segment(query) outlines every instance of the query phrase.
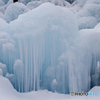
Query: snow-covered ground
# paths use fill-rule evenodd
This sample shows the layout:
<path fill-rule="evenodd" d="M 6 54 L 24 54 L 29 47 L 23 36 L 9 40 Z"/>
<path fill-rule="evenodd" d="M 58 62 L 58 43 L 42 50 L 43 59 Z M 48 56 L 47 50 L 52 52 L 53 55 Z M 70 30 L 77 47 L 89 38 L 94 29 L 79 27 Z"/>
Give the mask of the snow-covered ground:
<path fill-rule="evenodd" d="M 100 100 L 100 87 L 98 86 L 95 87 L 88 92 L 92 92 L 90 93 L 95 92 L 99 93 L 98 94 L 98 96 L 73 96 L 73 97 L 67 94 L 65 95 L 66 94 L 53 93 L 47 90 L 31 91 L 33 92 L 25 93 L 20 93 L 15 90 L 9 81 L 9 80 L 1 76 L 0 77 L 0 100 Z"/>

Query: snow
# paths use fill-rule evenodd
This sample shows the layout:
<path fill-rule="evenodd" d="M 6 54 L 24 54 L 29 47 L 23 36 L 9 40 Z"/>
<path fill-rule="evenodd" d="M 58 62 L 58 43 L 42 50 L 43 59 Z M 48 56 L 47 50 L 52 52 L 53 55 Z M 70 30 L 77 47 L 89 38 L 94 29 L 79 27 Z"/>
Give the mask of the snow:
<path fill-rule="evenodd" d="M 95 29 L 100 29 L 100 23 L 98 23 L 95 27 Z"/>
<path fill-rule="evenodd" d="M 93 88 L 89 91 L 90 93 L 95 92 L 99 93 L 98 94 L 98 96 L 87 96 L 89 97 L 85 96 L 76 96 L 72 97 L 69 95 L 54 93 L 50 92 L 46 90 L 42 90 L 34 92 L 34 91 L 27 93 L 18 93 L 13 87 L 9 81 L 9 80 L 1 76 L 0 77 L 0 99 L 3 100 L 81 100 L 79 99 L 84 100 L 96 100 L 94 99 L 99 100 L 100 98 L 100 89 L 99 89 L 100 87 L 97 87 L 97 86 Z"/>
<path fill-rule="evenodd" d="M 94 4 L 86 4 L 83 8 L 83 9 L 88 11 L 92 14 L 90 15 L 96 18 L 99 23 L 100 19 L 100 13 L 98 13 L 100 10 L 100 5 Z"/>
<path fill-rule="evenodd" d="M 43 3 L 42 1 L 31 1 L 33 2 L 29 2 L 26 6 L 30 9 L 36 8 L 37 7 Z"/>
<path fill-rule="evenodd" d="M 5 64 L 2 64 L 0 61 L 0 66 L 1 72 L 3 75 L 4 76 L 5 76 L 7 72 L 7 68 Z"/>
<path fill-rule="evenodd" d="M 21 2 L 25 4 L 32 3 L 43 3 L 48 2 L 52 3 L 56 5 L 68 7 L 72 6 L 69 4 L 71 3 L 66 2 L 68 1 L 62 0 L 19 0 L 19 2 Z M 33 5 L 36 6 L 38 5 Z"/>
<path fill-rule="evenodd" d="M 24 4 L 20 3 L 16 2 L 18 3 L 10 4 L 5 11 L 4 18 L 8 23 L 11 21 L 12 21 L 18 18 L 19 15 L 24 13 L 28 11 L 28 9 Z"/>
<path fill-rule="evenodd" d="M 82 17 L 90 17 L 91 15 L 89 11 L 85 10 L 82 10 L 77 13 L 76 14 L 76 15 L 78 19 Z"/>
<path fill-rule="evenodd" d="M 76 0 L 77 4 L 80 6 L 84 6 L 88 0 Z"/>
<path fill-rule="evenodd" d="M 0 34 L 2 33 L 2 29 L 3 31 L 7 26 L 7 25 L 6 21 L 1 18 L 0 19 Z"/>
<path fill-rule="evenodd" d="M 1 68 L 0 70 L 0 75 L 4 76 L 3 75 L 3 72 Z"/>
<path fill-rule="evenodd" d="M 88 4 L 98 4 L 99 5 L 100 4 L 100 0 L 88 0 L 87 3 Z"/>
<path fill-rule="evenodd" d="M 34 100 L 32 99 L 41 100 L 61 100 L 72 99 L 77 100 L 84 99 L 82 100 L 100 99 L 99 91 L 100 81 L 100 46 L 99 48 L 100 42 L 100 0 L 77 0 L 72 4 L 70 4 L 64 0 L 21 0 L 17 3 L 13 3 L 13 0 L 4 0 L 4 4 L 3 1 L 0 1 L 0 31 L 0 97 L 4 100 Z M 98 97 L 89 97 L 91 96 L 85 97 L 86 96 L 80 97 L 71 97 L 70 95 L 66 95 L 73 91 L 74 92 L 89 92 L 87 91 L 93 92 L 98 92 Z M 94 87 L 92 90 L 90 90 L 93 86 Z M 64 94 L 58 94 L 62 92 Z M 10 90 L 8 94 L 8 89 Z M 95 87 L 94 86 L 99 86 Z"/>
<path fill-rule="evenodd" d="M 1 0 L 0 1 L 0 7 L 5 5 L 5 3 Z"/>
<path fill-rule="evenodd" d="M 79 18 L 78 21 L 79 29 L 90 29 L 94 28 L 97 24 L 98 23 L 95 17 L 81 17 L 83 18 Z"/>
<path fill-rule="evenodd" d="M 0 98 L 3 100 L 34 100 L 32 99 L 39 100 L 52 100 L 50 99 L 57 100 L 55 99 L 62 100 L 62 99 L 65 100 L 67 96 L 67 95 L 55 93 L 54 95 L 53 93 L 46 90 L 42 90 L 35 92 L 34 91 L 29 93 L 18 93 L 13 87 L 9 81 L 9 80 L 1 76 L 0 77 Z"/>

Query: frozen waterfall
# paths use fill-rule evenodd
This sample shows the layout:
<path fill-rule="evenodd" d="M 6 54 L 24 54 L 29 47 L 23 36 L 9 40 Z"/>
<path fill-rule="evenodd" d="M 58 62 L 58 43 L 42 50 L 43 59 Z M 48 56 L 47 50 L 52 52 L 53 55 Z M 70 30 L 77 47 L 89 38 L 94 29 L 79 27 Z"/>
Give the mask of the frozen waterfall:
<path fill-rule="evenodd" d="M 97 80 L 99 85 L 100 83 L 98 79 L 100 76 L 100 67 L 98 71 L 97 69 L 96 71 L 96 66 L 100 66 L 99 61 L 100 63 L 100 48 L 98 48 L 98 47 L 100 43 L 100 35 L 98 34 L 100 30 L 97 31 L 96 32 L 94 28 L 93 31 L 87 29 L 85 30 L 78 31 L 77 19 L 76 18 L 74 14 L 69 10 L 65 8 L 48 3 L 45 3 L 34 9 L 24 14 L 20 15 L 17 19 L 13 21 L 8 24 L 2 19 L 0 19 L 0 23 L 4 23 L 3 24 L 0 28 L 0 61 L 1 63 L 5 64 L 6 67 L 10 75 L 6 72 L 6 75 L 3 75 L 9 79 L 17 91 L 22 92 L 27 92 L 33 90 L 35 91 L 41 89 L 47 89 L 54 92 L 56 91 L 60 93 L 68 93 L 72 91 L 78 92 L 81 91 L 88 91 L 94 83 L 91 81 L 95 78 L 92 77 L 97 77 L 96 82 Z M 0 64 L 0 74 L 3 74 L 4 72 Z M 97 42 L 95 46 L 94 41 L 98 41 Z"/>

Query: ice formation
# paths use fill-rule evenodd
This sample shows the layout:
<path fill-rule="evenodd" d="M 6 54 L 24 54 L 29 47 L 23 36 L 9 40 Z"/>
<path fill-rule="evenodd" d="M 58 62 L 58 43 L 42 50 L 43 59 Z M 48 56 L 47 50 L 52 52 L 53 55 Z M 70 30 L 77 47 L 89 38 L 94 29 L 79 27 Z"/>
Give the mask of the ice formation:
<path fill-rule="evenodd" d="M 3 76 L 3 72 L 1 68 L 0 71 L 0 75 Z"/>
<path fill-rule="evenodd" d="M 0 7 L 4 6 L 6 4 L 1 0 L 0 1 Z"/>
<path fill-rule="evenodd" d="M 95 17 L 81 17 L 83 18 L 79 18 L 78 21 L 79 29 L 90 29 L 94 28 L 97 24 L 98 23 Z"/>
<path fill-rule="evenodd" d="M 88 11 L 92 14 L 90 15 L 94 17 L 98 20 L 99 23 L 100 19 L 100 13 L 98 13 L 100 10 L 100 5 L 96 4 L 86 4 L 83 9 Z"/>
<path fill-rule="evenodd" d="M 7 72 L 7 68 L 5 64 L 2 64 L 0 61 L 0 71 L 1 69 L 0 73 L 1 72 L 3 76 L 5 76 Z"/>
<path fill-rule="evenodd" d="M 56 92 L 57 88 L 57 83 L 56 79 L 54 79 L 51 84 L 51 90 L 54 92 Z"/>
<path fill-rule="evenodd" d="M 10 4 L 5 11 L 4 18 L 6 21 L 6 22 L 10 23 L 9 22 L 14 20 L 18 18 L 19 15 L 24 13 L 28 11 L 28 9 L 24 4 L 20 3 L 13 3 L 15 4 Z"/>
<path fill-rule="evenodd" d="M 3 43 L 1 49 L 2 50 L 4 59 L 2 59 L 3 61 L 7 66 L 9 73 L 14 73 L 14 74 L 16 78 L 17 82 L 14 82 L 18 85 L 14 85 L 18 91 L 22 92 L 26 92 L 32 90 L 39 90 L 41 87 L 46 89 L 51 90 L 51 86 L 50 86 L 52 82 L 56 77 L 56 67 L 58 63 L 58 59 L 61 54 L 66 50 L 66 42 L 69 41 L 73 40 L 73 36 L 74 37 L 78 34 L 78 30 L 76 20 L 73 13 L 65 8 L 63 8 L 57 7 L 52 4 L 46 3 L 35 9 L 21 16 L 16 20 L 12 22 L 8 25 L 9 24 L 5 23 L 8 27 L 3 27 L 2 25 L 1 29 L 3 32 L 8 33 L 10 38 L 9 40 L 11 42 Z M 21 90 L 19 84 L 23 86 L 21 86 Z M 48 78 L 50 79 L 48 82 Z M 49 73 L 47 71 L 48 69 Z M 48 10 L 43 10 L 46 9 Z M 54 73 L 51 72 L 53 71 Z"/>
<path fill-rule="evenodd" d="M 64 0 L 18 0 L 18 2 L 14 3 L 13 4 L 13 0 L 0 0 L 0 18 L 2 18 L 7 22 L 9 23 L 14 20 L 18 18 L 19 15 L 25 13 L 31 9 L 35 8 L 42 4 L 46 2 L 49 2 L 54 4 L 58 6 L 67 7 L 67 8 L 71 7 L 71 4 Z"/>
<path fill-rule="evenodd" d="M 35 91 L 41 89 L 47 89 L 50 91 L 62 93 L 70 93 L 71 91 L 75 92 L 88 91 L 92 87 L 96 85 L 100 85 L 100 51 L 99 45 L 100 43 L 100 34 L 99 23 L 96 27 L 96 24 L 100 22 L 99 15 L 100 17 L 100 13 L 98 13 L 100 7 L 96 4 L 86 4 L 81 11 L 76 14 L 72 13 L 72 9 L 63 8 L 65 7 L 56 6 L 50 3 L 45 3 L 36 8 L 28 11 L 27 7 L 31 7 L 31 3 L 30 6 L 19 3 L 10 4 L 5 11 L 3 18 L 7 21 L 0 19 L 0 61 L 0 74 L 3 75 L 10 80 L 16 90 L 20 92 L 27 92 L 33 90 Z M 13 7 L 17 12 L 12 12 Z M 17 6 L 20 8 L 16 10 Z M 6 19 L 7 16 L 11 18 Z M 54 1 L 59 1 L 55 0 L 51 0 Z M 78 29 L 79 26 L 80 32 Z M 6 23 L 6 21 L 10 23 Z M 10 17 L 9 13 L 11 14 Z M 8 9 L 8 15 L 7 14 Z M 78 19 L 78 24 L 77 22 Z M 38 6 L 38 2 L 37 5 Z"/>

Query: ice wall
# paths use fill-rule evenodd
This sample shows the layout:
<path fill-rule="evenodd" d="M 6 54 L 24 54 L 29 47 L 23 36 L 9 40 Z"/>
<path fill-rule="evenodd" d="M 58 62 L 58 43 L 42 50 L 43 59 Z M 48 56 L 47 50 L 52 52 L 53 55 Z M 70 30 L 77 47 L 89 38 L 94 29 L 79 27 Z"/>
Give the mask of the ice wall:
<path fill-rule="evenodd" d="M 87 29 L 79 31 L 78 30 L 77 20 L 74 14 L 69 10 L 65 8 L 48 3 L 44 3 L 37 8 L 19 16 L 18 19 L 17 19 L 13 21 L 8 24 L 2 19 L 0 19 L 0 23 L 2 23 L 2 26 L 0 28 L 0 62 L 7 65 L 7 69 L 10 74 L 7 73 L 5 77 L 7 77 L 11 82 L 18 92 L 27 92 L 33 90 L 35 91 L 41 89 L 47 89 L 54 92 L 67 93 L 71 92 L 72 91 L 78 92 L 83 91 L 87 91 L 95 84 L 99 85 L 99 74 L 100 72 L 97 72 L 97 66 L 99 61 L 100 63 L 100 52 L 99 54 L 100 49 L 99 46 L 100 42 L 99 33 L 100 35 L 100 30 L 92 29 Z M 93 84 L 93 80 L 98 82 Z"/>
<path fill-rule="evenodd" d="M 77 34 L 78 34 L 78 30 L 75 16 L 74 15 L 72 12 L 65 8 L 57 7 L 52 4 L 48 3 L 46 3 L 27 13 L 22 15 L 16 20 L 12 22 L 6 27 L 4 31 L 10 35 L 8 36 L 13 38 L 13 41 L 10 41 L 10 43 L 4 43 L 2 46 L 3 53 L 4 58 L 3 61 L 8 67 L 8 69 L 10 73 L 14 73 L 17 82 L 14 82 L 17 84 L 13 86 L 19 91 L 22 92 L 26 92 L 32 90 L 38 90 L 41 88 L 45 88 L 49 90 L 51 90 L 51 85 L 52 81 L 56 78 L 56 67 L 58 63 L 58 58 L 66 49 L 66 43 L 64 42 L 70 41 L 70 45 L 71 43 L 71 39 L 72 41 Z M 53 73 L 51 72 L 48 73 L 48 69 L 51 69 L 49 70 L 54 72 Z M 13 68 L 12 70 L 12 66 L 13 64 Z M 9 61 L 6 60 L 9 59 Z M 15 65 L 14 63 L 15 61 Z"/>
<path fill-rule="evenodd" d="M 44 88 L 51 90 L 51 84 L 53 80 L 56 76 L 56 71 L 53 72 L 55 73 L 51 73 L 53 77 L 51 79 L 51 75 L 47 76 L 46 72 L 50 66 L 50 70 L 53 69 L 55 70 L 57 65 L 58 60 L 57 59 L 66 48 L 66 44 L 64 43 L 66 40 L 67 38 L 70 42 L 70 38 L 74 39 L 73 38 L 78 32 L 76 21 L 72 12 L 64 8 L 57 7 L 51 4 L 47 3 L 43 5 L 42 5 L 38 8 L 23 15 L 18 18 L 18 20 L 11 22 L 9 26 L 11 29 L 11 31 L 10 32 L 16 37 L 18 45 L 18 49 L 19 59 L 23 62 L 24 66 L 24 71 L 23 73 L 25 77 L 25 90 L 23 91 L 38 90 L 41 86 Z M 48 81 L 48 77 L 49 79 L 51 81 Z M 72 19 L 71 17 L 72 15 Z"/>

